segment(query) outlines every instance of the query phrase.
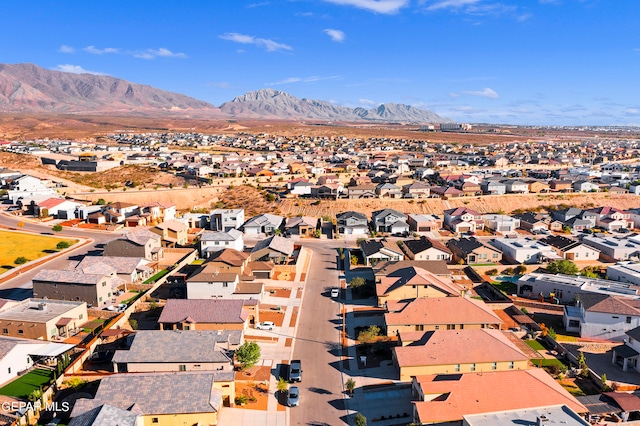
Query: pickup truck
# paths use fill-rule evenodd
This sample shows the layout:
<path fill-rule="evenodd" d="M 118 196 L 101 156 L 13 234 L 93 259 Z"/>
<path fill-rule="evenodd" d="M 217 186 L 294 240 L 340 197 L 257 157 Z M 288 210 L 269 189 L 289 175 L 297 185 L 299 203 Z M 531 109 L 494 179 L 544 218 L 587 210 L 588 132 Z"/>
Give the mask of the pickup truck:
<path fill-rule="evenodd" d="M 301 382 L 302 377 L 301 360 L 291 360 L 290 365 L 290 375 L 289 380 L 292 382 Z"/>

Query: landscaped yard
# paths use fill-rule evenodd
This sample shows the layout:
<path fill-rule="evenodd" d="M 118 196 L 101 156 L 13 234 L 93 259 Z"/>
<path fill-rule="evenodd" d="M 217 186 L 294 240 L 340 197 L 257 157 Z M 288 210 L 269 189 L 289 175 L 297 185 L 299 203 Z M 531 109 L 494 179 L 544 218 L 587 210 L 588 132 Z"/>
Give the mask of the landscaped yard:
<path fill-rule="evenodd" d="M 58 251 L 57 246 L 59 242 L 66 241 L 70 246 L 78 242 L 74 240 L 17 232 L 0 231 L 0 274 L 16 266 L 14 262 L 17 258 L 22 257 L 29 261 L 34 260 L 54 252 Z"/>
<path fill-rule="evenodd" d="M 542 352 L 546 351 L 546 350 L 542 344 L 539 341 L 535 340 L 525 340 L 525 342 L 528 346 L 537 351 L 539 352 L 543 351 Z"/>
<path fill-rule="evenodd" d="M 149 284 L 154 283 L 164 276 L 169 273 L 169 270 L 165 269 L 158 272 L 154 275 L 145 281 L 144 280 L 144 284 Z"/>
<path fill-rule="evenodd" d="M 11 396 L 17 398 L 27 399 L 30 394 L 35 390 L 39 390 L 49 383 L 49 382 L 53 377 L 53 372 L 45 369 L 36 369 L 22 376 L 0 389 L 0 395 Z"/>

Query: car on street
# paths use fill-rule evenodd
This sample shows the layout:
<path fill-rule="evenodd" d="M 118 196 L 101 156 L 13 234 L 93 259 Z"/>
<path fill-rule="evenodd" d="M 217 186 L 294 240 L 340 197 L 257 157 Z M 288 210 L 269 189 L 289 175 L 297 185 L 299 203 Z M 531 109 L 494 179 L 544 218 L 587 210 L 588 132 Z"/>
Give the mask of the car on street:
<path fill-rule="evenodd" d="M 339 297 L 340 293 L 340 289 L 338 288 L 332 288 L 331 291 L 331 296 L 332 298 L 336 298 Z"/>
<path fill-rule="evenodd" d="M 265 322 L 260 322 L 257 324 L 256 324 L 255 328 L 261 330 L 273 330 L 275 329 L 275 325 L 274 322 L 270 321 L 263 321 Z"/>
<path fill-rule="evenodd" d="M 302 377 L 301 360 L 291 360 L 290 367 L 290 376 L 289 378 L 290 382 L 301 382 Z"/>
<path fill-rule="evenodd" d="M 295 386 L 291 386 L 288 391 L 287 404 L 290 407 L 298 406 L 300 401 L 299 387 Z"/>

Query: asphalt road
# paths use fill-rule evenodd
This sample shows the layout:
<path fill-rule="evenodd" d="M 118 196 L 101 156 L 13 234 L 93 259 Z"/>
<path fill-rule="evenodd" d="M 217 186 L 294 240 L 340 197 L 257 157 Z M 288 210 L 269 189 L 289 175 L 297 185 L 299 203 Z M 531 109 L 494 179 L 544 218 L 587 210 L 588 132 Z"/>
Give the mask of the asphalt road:
<path fill-rule="evenodd" d="M 329 289 L 338 285 L 339 272 L 336 268 L 337 246 L 341 244 L 331 240 L 327 241 L 315 241 L 303 244 L 314 252 L 306 282 L 292 359 L 301 359 L 303 372 L 300 386 L 301 405 L 290 409 L 290 425 L 335 425 L 344 424 L 345 409 L 344 405 L 340 358 L 339 329 L 341 322 L 339 315 L 340 304 L 330 298 Z"/>
<path fill-rule="evenodd" d="M 30 270 L 25 272 L 14 278 L 5 282 L 0 285 L 0 298 L 19 300 L 32 297 L 32 286 L 31 279 L 36 273 L 42 269 L 65 269 L 71 260 L 80 260 L 84 255 L 99 252 L 99 246 L 119 235 L 119 233 L 64 228 L 61 232 L 55 233 L 51 231 L 52 224 L 42 224 L 32 223 L 2 212 L 0 212 L 0 224 L 20 231 L 41 234 L 47 234 L 54 235 L 58 237 L 79 238 L 90 240 L 90 244 L 68 250 L 65 254 Z M 16 225 L 22 221 L 24 225 L 20 227 Z"/>

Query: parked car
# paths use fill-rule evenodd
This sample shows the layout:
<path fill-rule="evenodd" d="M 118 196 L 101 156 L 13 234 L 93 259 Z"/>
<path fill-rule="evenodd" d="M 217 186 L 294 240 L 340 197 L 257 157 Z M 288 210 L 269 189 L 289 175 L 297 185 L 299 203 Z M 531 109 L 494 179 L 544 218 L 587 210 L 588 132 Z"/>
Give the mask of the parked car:
<path fill-rule="evenodd" d="M 301 360 L 291 360 L 290 366 L 290 378 L 289 378 L 291 382 L 301 382 L 302 374 L 301 364 Z"/>
<path fill-rule="evenodd" d="M 299 387 L 295 386 L 291 386 L 289 389 L 287 400 L 287 405 L 291 407 L 298 406 L 300 401 Z"/>
<path fill-rule="evenodd" d="M 257 324 L 256 324 L 255 328 L 261 330 L 273 330 L 275 329 L 275 325 L 274 322 L 269 321 L 265 321 Z"/>
<path fill-rule="evenodd" d="M 332 298 L 336 298 L 339 297 L 340 293 L 340 289 L 338 288 L 332 288 L 331 291 L 331 296 Z"/>

